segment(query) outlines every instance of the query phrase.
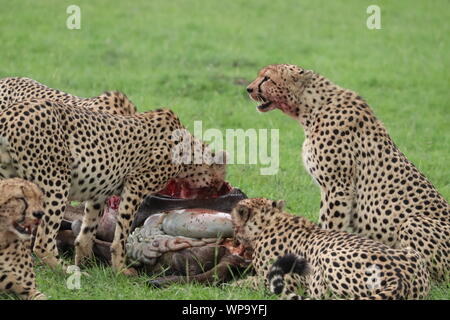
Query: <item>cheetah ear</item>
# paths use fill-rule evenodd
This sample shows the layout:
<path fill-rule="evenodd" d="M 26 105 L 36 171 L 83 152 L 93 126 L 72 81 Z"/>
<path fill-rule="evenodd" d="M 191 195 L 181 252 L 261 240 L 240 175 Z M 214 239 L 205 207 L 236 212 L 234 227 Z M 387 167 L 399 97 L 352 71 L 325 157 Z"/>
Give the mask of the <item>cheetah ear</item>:
<path fill-rule="evenodd" d="M 315 73 L 311 70 L 304 70 L 303 77 L 304 80 L 307 81 L 311 80 L 314 74 Z"/>
<path fill-rule="evenodd" d="M 314 74 L 315 73 L 311 70 L 301 69 L 299 72 L 292 76 L 294 82 L 297 82 L 305 86 L 309 83 L 312 78 Z"/>
<path fill-rule="evenodd" d="M 307 70 L 305 69 L 300 72 L 299 81 L 305 86 L 312 80 L 314 73 L 312 70 Z"/>
<path fill-rule="evenodd" d="M 279 200 L 277 201 L 273 201 L 272 206 L 272 207 L 277 209 L 281 211 L 283 211 L 285 207 L 285 201 L 283 200 Z"/>
<path fill-rule="evenodd" d="M 302 70 L 298 71 L 297 71 L 291 75 L 293 81 L 299 83 L 297 84 L 305 85 L 309 82 L 314 74 L 311 70 L 300 69 Z"/>
<path fill-rule="evenodd" d="M 22 187 L 17 188 L 17 186 L 12 183 L 6 182 L 1 182 L 0 185 L 0 207 L 7 203 L 8 202 L 13 198 L 24 197 Z"/>

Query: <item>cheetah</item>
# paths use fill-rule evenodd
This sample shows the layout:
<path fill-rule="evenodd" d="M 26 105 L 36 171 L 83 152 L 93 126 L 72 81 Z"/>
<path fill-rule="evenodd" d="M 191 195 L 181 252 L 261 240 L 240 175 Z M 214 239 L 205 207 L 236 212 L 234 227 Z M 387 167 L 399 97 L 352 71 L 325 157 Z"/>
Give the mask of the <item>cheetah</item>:
<path fill-rule="evenodd" d="M 81 231 L 75 242 L 75 263 L 80 266 L 92 253 L 93 241 L 106 198 L 112 195 L 120 195 L 121 199 L 114 239 L 111 248 L 112 266 L 115 271 L 131 275 L 136 270 L 125 268 L 125 245 L 135 213 L 146 196 L 162 190 L 171 178 L 192 188 L 213 188 L 220 189 L 224 182 L 226 156 L 223 152 L 211 153 L 210 148 L 188 134 L 177 117 L 171 110 L 163 109 L 132 115 L 116 115 L 93 111 L 83 107 L 73 108 L 62 103 L 46 100 L 31 100 L 13 104 L 0 115 L 0 178 L 19 177 L 37 184 L 44 192 L 45 214 L 38 228 L 33 250 L 42 261 L 54 269 L 61 264 L 55 241 L 68 200 L 86 201 Z M 197 154 L 203 155 L 199 162 Z"/>
<path fill-rule="evenodd" d="M 426 177 L 414 166 L 398 148 L 366 102 L 354 92 L 340 87 L 321 75 L 294 65 L 268 65 L 260 71 L 257 77 L 247 88 L 250 98 L 261 103 L 256 110 L 263 112 L 278 109 L 298 121 L 304 129 L 305 139 L 302 149 L 302 157 L 307 170 L 320 187 L 321 195 L 319 220 L 321 227 L 326 229 L 345 230 L 369 237 L 394 248 L 411 247 L 422 254 L 434 279 L 439 280 L 448 279 L 450 267 L 450 237 L 449 204 Z"/>
<path fill-rule="evenodd" d="M 425 297 L 430 289 L 430 274 L 423 259 L 419 253 L 410 248 L 394 249 L 374 240 L 343 231 L 325 230 L 303 217 L 284 212 L 284 200 L 275 201 L 263 198 L 254 198 L 240 201 L 232 211 L 232 219 L 236 238 L 242 244 L 253 249 L 252 261 L 256 274 L 252 280 L 254 285 L 261 279 L 276 294 L 282 293 L 284 298 L 295 299 L 303 299 L 295 293 L 299 288 L 303 289 L 307 297 L 314 299 L 333 298 L 360 299 L 419 299 Z"/>
<path fill-rule="evenodd" d="M 0 112 L 4 111 L 11 105 L 21 101 L 35 99 L 44 99 L 61 102 L 67 105 L 71 105 L 75 107 L 85 107 L 95 111 L 126 115 L 136 114 L 137 110 L 134 104 L 130 101 L 126 95 L 118 91 L 108 91 L 96 97 L 88 98 L 82 98 L 51 88 L 32 79 L 23 77 L 9 77 L 0 79 Z"/>
<path fill-rule="evenodd" d="M 31 248 L 31 234 L 44 214 L 43 201 L 43 195 L 40 189 L 34 184 L 21 179 L 16 178 L 0 181 L 0 291 L 7 292 L 11 292 L 23 299 L 38 300 L 47 299 L 44 295 L 36 289 Z"/>
<path fill-rule="evenodd" d="M 80 106 L 88 108 L 94 111 L 103 112 L 120 115 L 129 115 L 137 113 L 137 109 L 134 104 L 130 101 L 126 95 L 117 91 L 107 91 L 97 97 L 87 98 L 81 98 L 49 87 L 33 79 L 22 77 L 9 77 L 0 79 L 0 112 L 4 111 L 11 105 L 18 102 L 34 99 L 47 99 L 53 101 L 58 101 L 76 108 Z"/>

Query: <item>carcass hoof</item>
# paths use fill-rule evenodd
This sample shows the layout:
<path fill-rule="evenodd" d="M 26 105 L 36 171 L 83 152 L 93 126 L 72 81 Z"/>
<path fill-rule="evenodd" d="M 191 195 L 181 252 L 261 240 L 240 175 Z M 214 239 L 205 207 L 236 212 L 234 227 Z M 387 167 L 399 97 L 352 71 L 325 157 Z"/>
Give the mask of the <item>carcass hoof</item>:
<path fill-rule="evenodd" d="M 156 279 L 154 280 L 148 280 L 147 283 L 148 286 L 153 289 L 160 289 L 162 288 L 162 284 L 160 280 Z"/>

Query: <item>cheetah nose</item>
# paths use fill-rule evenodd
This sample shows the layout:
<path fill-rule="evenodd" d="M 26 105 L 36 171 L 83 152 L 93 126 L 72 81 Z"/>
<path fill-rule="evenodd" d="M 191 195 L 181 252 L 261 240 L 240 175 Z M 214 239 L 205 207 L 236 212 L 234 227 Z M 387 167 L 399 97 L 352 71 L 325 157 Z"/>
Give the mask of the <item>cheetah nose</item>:
<path fill-rule="evenodd" d="M 33 215 L 35 217 L 38 219 L 41 219 L 43 217 L 44 213 L 43 211 L 36 211 L 38 212 L 34 212 Z"/>
<path fill-rule="evenodd" d="M 246 88 L 248 89 L 246 89 L 248 93 L 252 93 L 253 92 L 253 88 L 249 87 Z"/>

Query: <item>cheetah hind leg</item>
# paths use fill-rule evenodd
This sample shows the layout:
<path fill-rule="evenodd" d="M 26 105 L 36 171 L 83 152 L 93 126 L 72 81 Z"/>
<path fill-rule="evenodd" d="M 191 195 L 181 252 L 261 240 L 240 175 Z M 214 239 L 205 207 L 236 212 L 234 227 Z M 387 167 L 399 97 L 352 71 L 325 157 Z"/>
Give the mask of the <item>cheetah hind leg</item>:
<path fill-rule="evenodd" d="M 400 226 L 397 246 L 402 248 L 411 247 L 422 255 L 425 259 L 426 265 L 433 279 L 439 281 L 448 281 L 450 276 L 450 223 L 445 222 L 436 218 L 432 218 L 422 215 L 414 215 L 407 218 L 407 220 Z"/>
<path fill-rule="evenodd" d="M 398 300 L 405 299 L 403 292 L 405 288 L 404 284 L 400 277 L 396 278 L 398 279 L 393 279 L 387 282 L 383 289 L 377 289 L 372 295 L 366 296 L 357 296 L 353 298 L 356 300 Z"/>

